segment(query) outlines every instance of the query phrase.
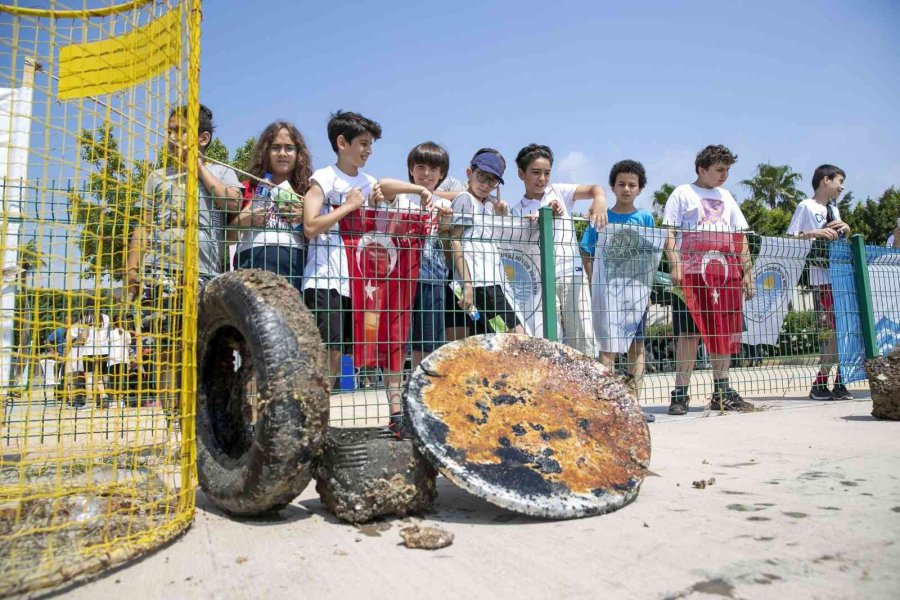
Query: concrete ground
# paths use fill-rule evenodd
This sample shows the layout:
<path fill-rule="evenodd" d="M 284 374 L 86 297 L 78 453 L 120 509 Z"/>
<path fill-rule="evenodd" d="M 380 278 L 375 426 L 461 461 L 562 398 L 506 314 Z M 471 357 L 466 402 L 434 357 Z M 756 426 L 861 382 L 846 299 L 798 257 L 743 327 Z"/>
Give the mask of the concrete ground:
<path fill-rule="evenodd" d="M 199 493 L 195 523 L 183 537 L 145 558 L 64 593 L 69 599 L 278 598 L 535 598 L 900 598 L 900 423 L 874 420 L 868 398 L 854 402 L 820 403 L 780 397 L 756 400 L 769 409 L 753 414 L 711 414 L 695 408 L 687 417 L 667 417 L 664 405 L 647 408 L 660 416 L 651 427 L 653 453 L 651 470 L 635 503 L 609 515 L 573 521 L 547 521 L 515 515 L 471 496 L 440 478 L 436 509 L 422 520 L 453 532 L 454 544 L 438 551 L 409 550 L 400 544 L 399 529 L 418 519 L 392 520 L 359 528 L 340 523 L 324 510 L 312 486 L 276 519 L 235 521 L 222 515 Z M 692 486 L 692 481 L 716 479 L 702 490 Z"/>

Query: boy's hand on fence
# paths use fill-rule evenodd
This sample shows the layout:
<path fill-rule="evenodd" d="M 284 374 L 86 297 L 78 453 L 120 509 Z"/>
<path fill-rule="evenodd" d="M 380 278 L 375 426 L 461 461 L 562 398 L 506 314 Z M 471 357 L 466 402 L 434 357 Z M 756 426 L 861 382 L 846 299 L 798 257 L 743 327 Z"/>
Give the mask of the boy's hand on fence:
<path fill-rule="evenodd" d="M 835 231 L 839 234 L 845 235 L 850 232 L 850 227 L 844 221 L 836 220 L 828 223 L 827 228 Z"/>
<path fill-rule="evenodd" d="M 494 211 L 496 215 L 501 216 L 505 216 L 509 214 L 509 204 L 502 200 L 497 200 L 494 204 Z"/>
<path fill-rule="evenodd" d="M 561 204 L 557 199 L 552 199 L 548 205 L 552 209 L 554 216 L 563 216 L 563 208 Z"/>
<path fill-rule="evenodd" d="M 590 225 L 599 230 L 605 227 L 608 223 L 608 219 L 607 212 L 604 207 L 604 209 L 597 212 L 599 213 L 594 214 L 591 208 L 588 213 L 588 218 Z"/>
<path fill-rule="evenodd" d="M 421 205 L 424 210 L 431 210 L 433 206 L 433 196 L 431 191 L 424 187 L 419 193 L 421 201 Z"/>
<path fill-rule="evenodd" d="M 267 224 L 268 220 L 268 209 L 264 208 L 256 209 L 251 212 L 251 226 L 256 228 L 263 227 Z"/>
<path fill-rule="evenodd" d="M 833 229 L 829 227 L 814 230 L 810 232 L 811 237 L 817 238 L 821 238 L 830 240 L 834 240 L 838 238 L 838 234 L 836 230 Z"/>
<path fill-rule="evenodd" d="M 379 205 L 385 202 L 385 197 L 382 189 L 381 188 L 380 184 L 376 182 L 373 186 L 370 193 L 369 198 L 371 204 L 375 205 Z M 349 201 L 349 195 L 348 198 Z"/>
<path fill-rule="evenodd" d="M 345 204 L 349 206 L 353 210 L 361 208 L 365 199 L 360 188 L 354 187 L 348 194 L 345 200 Z M 372 193 L 374 194 L 375 188 L 373 187 Z M 379 194 L 380 192 L 380 186 L 379 188 Z"/>

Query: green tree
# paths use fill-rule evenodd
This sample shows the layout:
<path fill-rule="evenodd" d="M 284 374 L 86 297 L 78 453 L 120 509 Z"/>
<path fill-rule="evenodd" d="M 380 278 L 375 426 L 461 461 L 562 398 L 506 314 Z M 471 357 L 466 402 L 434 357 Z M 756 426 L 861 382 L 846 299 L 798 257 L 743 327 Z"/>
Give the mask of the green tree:
<path fill-rule="evenodd" d="M 763 163 L 758 165 L 756 173 L 752 178 L 743 180 L 739 183 L 750 188 L 751 192 L 751 199 L 761 202 L 771 208 L 781 208 L 791 212 L 804 197 L 804 194 L 796 186 L 803 176 L 793 171 L 789 165 L 774 165 Z"/>
<path fill-rule="evenodd" d="M 763 236 L 781 236 L 785 235 L 793 213 L 781 207 L 769 208 L 763 201 L 756 199 L 748 199 L 741 204 L 741 209 L 752 231 Z"/>
<path fill-rule="evenodd" d="M 256 137 L 250 137 L 244 141 L 244 143 L 236 149 L 232 165 L 236 168 L 245 172 L 249 170 L 252 152 L 254 146 L 256 142 Z"/>
<path fill-rule="evenodd" d="M 129 235 L 139 216 L 134 206 L 141 194 L 146 177 L 153 163 L 148 161 L 131 162 L 124 158 L 108 122 L 93 130 L 83 129 L 79 142 L 81 158 L 94 168 L 87 184 L 82 190 L 69 190 L 69 214 L 71 221 L 80 226 L 78 245 L 84 267 L 81 274 L 83 278 L 90 279 L 107 275 L 116 280 L 120 280 L 126 256 Z"/>
<path fill-rule="evenodd" d="M 665 182 L 660 188 L 653 193 L 652 210 L 658 221 L 663 212 L 665 204 L 675 189 L 674 185 Z"/>
<path fill-rule="evenodd" d="M 229 151 L 223 142 L 217 137 L 212 139 L 207 148 L 205 153 L 208 157 L 218 161 L 227 163 L 229 159 Z"/>
<path fill-rule="evenodd" d="M 900 190 L 893 186 L 888 189 L 876 200 L 870 198 L 863 202 L 856 203 L 854 206 L 845 208 L 843 200 L 846 200 L 846 196 L 838 205 L 842 218 L 851 227 L 851 234 L 861 233 L 869 244 L 882 245 L 897 226 L 897 220 L 900 216 Z"/>

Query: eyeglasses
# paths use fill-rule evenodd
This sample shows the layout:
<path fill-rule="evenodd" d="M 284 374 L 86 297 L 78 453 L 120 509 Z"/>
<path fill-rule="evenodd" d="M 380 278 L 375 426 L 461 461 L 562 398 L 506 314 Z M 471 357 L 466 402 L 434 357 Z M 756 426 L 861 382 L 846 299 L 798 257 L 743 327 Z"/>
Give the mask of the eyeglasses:
<path fill-rule="evenodd" d="M 475 173 L 477 179 L 480 183 L 489 185 L 491 188 L 495 188 L 500 184 L 499 179 L 476 168 Z"/>
<path fill-rule="evenodd" d="M 280 144 L 274 144 L 270 146 L 270 151 L 277 154 L 283 151 L 284 153 L 289 154 L 293 154 L 297 152 L 297 146 L 289 144 L 282 145 Z"/>

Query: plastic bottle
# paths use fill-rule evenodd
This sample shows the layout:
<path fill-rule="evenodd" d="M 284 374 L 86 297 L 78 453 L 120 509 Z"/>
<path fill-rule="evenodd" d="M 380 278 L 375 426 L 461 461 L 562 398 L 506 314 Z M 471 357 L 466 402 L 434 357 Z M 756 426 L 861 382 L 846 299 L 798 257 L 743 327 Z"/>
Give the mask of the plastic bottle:
<path fill-rule="evenodd" d="M 462 299 L 463 295 L 462 287 L 457 280 L 451 280 L 449 285 L 454 294 L 457 299 Z M 467 313 L 470 318 L 474 321 L 478 321 L 480 318 L 480 311 L 473 305 Z"/>
<path fill-rule="evenodd" d="M 272 178 L 272 174 L 267 172 L 263 174 L 263 179 L 257 183 L 252 201 L 252 209 L 255 210 L 269 207 L 269 203 L 271 198 Z"/>

